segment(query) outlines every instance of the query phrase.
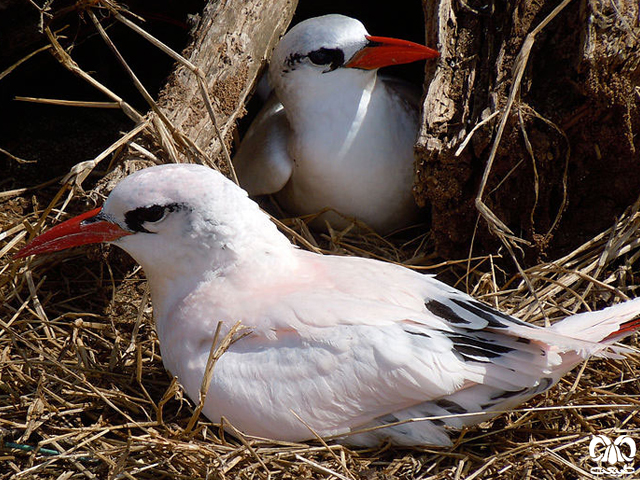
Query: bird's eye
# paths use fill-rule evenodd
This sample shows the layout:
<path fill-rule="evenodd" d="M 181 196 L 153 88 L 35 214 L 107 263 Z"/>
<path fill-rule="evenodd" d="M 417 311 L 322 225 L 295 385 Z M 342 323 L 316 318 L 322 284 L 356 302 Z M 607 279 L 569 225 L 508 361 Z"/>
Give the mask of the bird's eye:
<path fill-rule="evenodd" d="M 158 205 L 154 205 L 147 207 L 140 207 L 125 213 L 125 221 L 128 227 L 133 231 L 149 232 L 143 226 L 146 222 L 153 223 L 162 220 L 165 216 L 167 209 L 165 206 Z"/>
<path fill-rule="evenodd" d="M 336 49 L 320 48 L 309 53 L 308 57 L 311 62 L 317 65 L 329 65 L 330 67 L 329 71 L 333 70 L 341 66 L 344 62 L 344 54 L 341 49 Z"/>
<path fill-rule="evenodd" d="M 155 233 L 146 229 L 144 225 L 146 223 L 157 223 L 164 219 L 169 213 L 179 211 L 188 211 L 192 210 L 189 206 L 183 203 L 171 203 L 167 204 L 161 205 L 156 204 L 145 207 L 139 207 L 129 211 L 124 214 L 124 220 L 127 227 L 133 232 Z"/>
<path fill-rule="evenodd" d="M 141 208 L 139 214 L 139 218 L 144 222 L 156 222 L 160 220 L 164 217 L 166 211 L 165 208 L 159 205 L 153 205 L 153 206 Z"/>

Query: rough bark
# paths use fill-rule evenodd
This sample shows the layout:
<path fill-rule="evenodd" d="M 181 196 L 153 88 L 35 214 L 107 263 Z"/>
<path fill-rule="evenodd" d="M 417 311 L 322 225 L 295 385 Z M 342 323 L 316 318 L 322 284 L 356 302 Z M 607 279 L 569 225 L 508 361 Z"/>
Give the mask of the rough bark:
<path fill-rule="evenodd" d="M 271 51 L 291 21 L 297 2 L 296 0 L 253 0 L 240 2 L 228 0 L 209 2 L 202 15 L 202 19 L 194 36 L 194 40 L 183 55 L 205 73 L 209 95 L 213 100 L 217 121 L 225 141 L 229 144 L 237 121 L 245 112 L 245 101 L 253 89 L 257 78 Z M 211 159 L 219 159 L 216 163 L 220 164 L 221 146 L 210 119 L 200 92 L 196 76 L 183 65 L 179 65 L 170 78 L 159 99 L 159 105 L 173 124 L 189 138 Z"/>
<path fill-rule="evenodd" d="M 537 34 L 495 157 L 483 200 L 502 222 L 516 235 L 529 242 L 523 249 L 533 262 L 546 253 L 563 251 L 607 228 L 640 194 L 640 92 L 640 22 L 637 2 L 629 0 L 573 0 Z M 428 42 L 436 40 L 442 55 L 438 67 L 428 75 L 422 126 L 417 146 L 417 167 L 416 200 L 432 205 L 432 228 L 439 254 L 446 256 L 466 255 L 479 215 L 474 202 L 513 82 L 516 61 L 527 35 L 561 3 L 557 0 L 476 2 L 472 1 L 424 0 Z M 493 249 L 499 241 L 480 218 L 474 251 Z M 478 128 L 460 155 L 455 154 L 473 128 L 496 111 L 493 119 Z"/>

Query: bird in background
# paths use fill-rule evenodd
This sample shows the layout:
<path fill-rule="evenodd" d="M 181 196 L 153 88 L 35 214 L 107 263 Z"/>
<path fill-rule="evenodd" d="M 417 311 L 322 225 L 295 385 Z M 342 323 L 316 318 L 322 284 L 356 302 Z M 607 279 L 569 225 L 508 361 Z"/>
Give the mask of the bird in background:
<path fill-rule="evenodd" d="M 233 160 L 241 186 L 252 195 L 273 194 L 284 210 L 295 215 L 315 214 L 329 208 L 313 225 L 323 227 L 328 219 L 333 227 L 344 228 L 357 219 L 383 234 L 411 225 L 418 220 L 418 209 L 412 195 L 414 176 L 414 144 L 418 135 L 420 89 L 403 81 L 378 74 L 378 68 L 438 57 L 437 51 L 419 44 L 392 38 L 371 36 L 360 21 L 342 15 L 332 14 L 305 20 L 293 27 L 280 41 L 273 52 L 268 71 L 269 81 L 274 91 L 247 131 Z"/>
<path fill-rule="evenodd" d="M 155 322 L 164 364 L 196 403 L 218 323 L 223 321 L 220 339 L 240 320 L 250 333 L 232 344 L 216 363 L 203 412 L 214 423 L 223 416 L 246 435 L 289 441 L 302 441 L 315 438 L 310 429 L 322 436 L 342 436 L 343 443 L 370 446 L 386 441 L 399 445 L 450 445 L 449 428 L 457 429 L 484 421 L 551 388 L 567 372 L 591 355 L 616 357 L 625 348 L 611 345 L 640 328 L 640 298 L 602 310 L 574 315 L 547 328 L 531 325 L 501 312 L 433 278 L 398 265 L 371 259 L 316 254 L 294 247 L 242 189 L 216 171 L 201 165 L 171 165 L 150 167 L 126 177 L 111 193 L 103 206 L 65 222 L 40 235 L 15 255 L 19 258 L 91 243 L 108 242 L 125 249 L 143 268 L 150 285 Z M 440 418 L 404 423 L 411 418 L 435 417 Z"/>

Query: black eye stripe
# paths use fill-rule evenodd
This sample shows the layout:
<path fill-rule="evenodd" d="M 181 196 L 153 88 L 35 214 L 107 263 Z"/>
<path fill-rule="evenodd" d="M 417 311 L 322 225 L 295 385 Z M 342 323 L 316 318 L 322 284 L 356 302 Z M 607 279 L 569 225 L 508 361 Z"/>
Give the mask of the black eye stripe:
<path fill-rule="evenodd" d="M 308 53 L 308 57 L 310 61 L 317 65 L 329 65 L 330 67 L 329 71 L 335 70 L 337 68 L 341 67 L 344 63 L 344 52 L 340 49 L 330 49 L 324 47 Z"/>
<path fill-rule="evenodd" d="M 322 47 L 322 48 L 312 51 L 305 55 L 298 53 L 292 53 L 286 58 L 284 63 L 288 67 L 287 72 L 291 70 L 295 70 L 295 66 L 306 58 L 316 65 L 327 65 L 330 67 L 322 73 L 326 73 L 334 70 L 344 65 L 344 52 L 340 49 L 333 49 Z"/>
<path fill-rule="evenodd" d="M 160 220 L 169 212 L 185 209 L 185 205 L 178 203 L 171 203 L 173 204 L 161 205 L 152 205 L 143 207 L 139 207 L 133 210 L 126 212 L 124 216 L 125 222 L 128 228 L 132 231 L 151 233 L 143 226 L 147 222 L 152 223 Z"/>
<path fill-rule="evenodd" d="M 297 53 L 292 53 L 286 58 L 284 63 L 289 67 L 294 68 L 296 64 L 301 62 L 304 57 L 304 55 Z"/>
<path fill-rule="evenodd" d="M 165 208 L 161 206 L 157 205 L 152 205 L 154 206 L 143 208 L 139 217 L 146 222 L 156 222 L 163 218 L 165 214 Z"/>

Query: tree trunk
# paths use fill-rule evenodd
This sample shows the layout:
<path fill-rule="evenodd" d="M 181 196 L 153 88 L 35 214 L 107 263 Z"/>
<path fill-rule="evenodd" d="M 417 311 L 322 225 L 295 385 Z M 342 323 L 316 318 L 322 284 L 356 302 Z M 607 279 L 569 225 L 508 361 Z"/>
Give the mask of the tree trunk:
<path fill-rule="evenodd" d="M 474 251 L 494 249 L 498 241 L 495 224 L 505 224 L 501 233 L 521 238 L 525 254 L 532 262 L 547 254 L 557 254 L 609 227 L 616 216 L 637 199 L 640 189 L 640 68 L 640 24 L 637 0 L 575 0 L 564 5 L 558 0 L 522 1 L 424 0 L 427 23 L 427 43 L 437 43 L 442 54 L 438 67 L 427 74 L 427 93 L 424 103 L 422 125 L 417 145 L 417 167 L 416 200 L 432 207 L 432 226 L 438 252 L 445 257 L 466 255 L 477 223 Z M 488 176 L 481 200 L 498 218 L 488 223 L 480 214 L 475 202 L 486 169 Z M 513 86 L 517 87 L 501 136 L 497 136 Z M 545 19 L 549 20 L 537 34 L 526 39 Z M 492 164 L 487 168 L 494 143 L 498 142 Z M 524 64 L 521 80 L 516 76 L 519 62 Z"/>

